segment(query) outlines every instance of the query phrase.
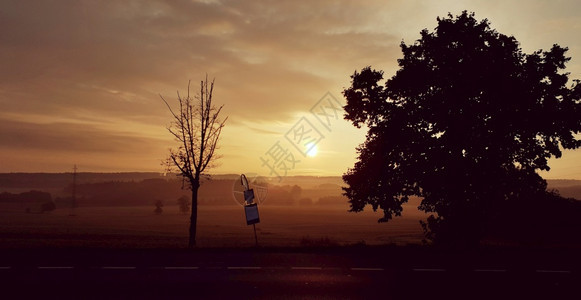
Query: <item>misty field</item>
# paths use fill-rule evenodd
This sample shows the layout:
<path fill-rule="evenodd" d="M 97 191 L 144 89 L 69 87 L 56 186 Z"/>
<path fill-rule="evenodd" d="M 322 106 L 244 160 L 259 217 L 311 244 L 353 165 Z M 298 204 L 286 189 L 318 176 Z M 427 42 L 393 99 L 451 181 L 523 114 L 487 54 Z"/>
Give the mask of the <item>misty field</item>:
<path fill-rule="evenodd" d="M 117 207 L 99 207 L 77 208 L 71 217 L 71 209 L 58 209 L 52 212 L 42 214 L 11 210 L 0 210 L 0 248 L 55 247 L 109 247 L 132 248 L 172 248 L 186 247 L 188 233 L 189 215 L 180 213 L 177 206 L 166 205 L 160 215 L 155 215 L 153 206 Z M 259 207 L 260 218 L 261 222 L 256 226 L 259 246 L 323 246 L 363 244 L 369 245 L 388 244 L 420 244 L 423 236 L 419 221 L 426 216 L 417 210 L 418 201 L 410 201 L 405 207 L 403 216 L 386 223 L 377 223 L 380 213 L 373 213 L 370 209 L 360 213 L 348 213 L 348 206 L 270 206 L 266 204 Z M 252 226 L 246 225 L 244 212 L 242 206 L 200 206 L 198 222 L 198 247 L 254 247 L 254 238 Z"/>

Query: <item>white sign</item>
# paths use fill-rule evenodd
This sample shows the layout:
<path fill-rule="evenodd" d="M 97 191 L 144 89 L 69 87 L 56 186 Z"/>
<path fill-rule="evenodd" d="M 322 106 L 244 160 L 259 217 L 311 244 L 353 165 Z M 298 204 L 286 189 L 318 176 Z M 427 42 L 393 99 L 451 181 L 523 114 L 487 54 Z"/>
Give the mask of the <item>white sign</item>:
<path fill-rule="evenodd" d="M 250 225 L 255 224 L 260 222 L 257 204 L 253 203 L 254 204 L 246 205 L 244 206 L 246 217 L 247 225 Z"/>

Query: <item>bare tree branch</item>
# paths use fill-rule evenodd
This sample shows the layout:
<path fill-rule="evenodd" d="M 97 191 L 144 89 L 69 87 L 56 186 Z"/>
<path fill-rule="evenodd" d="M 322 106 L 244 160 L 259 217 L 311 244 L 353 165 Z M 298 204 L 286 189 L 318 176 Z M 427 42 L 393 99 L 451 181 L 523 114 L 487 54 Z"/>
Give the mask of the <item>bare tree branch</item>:
<path fill-rule="evenodd" d="M 190 87 L 191 81 L 188 82 L 187 97 L 183 97 L 177 92 L 179 111 L 174 110 L 168 102 L 160 94 L 160 97 L 169 110 L 173 118 L 167 129 L 179 144 L 177 149 L 170 149 L 170 153 L 166 163 L 176 168 L 179 172 L 181 177 L 188 181 L 192 192 L 192 210 L 190 226 L 190 247 L 195 246 L 197 214 L 197 194 L 201 178 L 206 170 L 214 166 L 213 162 L 221 156 L 215 155 L 222 130 L 228 118 L 220 120 L 219 116 L 222 111 L 223 106 L 217 108 L 212 105 L 213 90 L 215 79 L 209 83 L 207 73 L 205 80 L 201 81 L 199 94 L 194 97 L 190 97 Z M 194 103 L 195 99 L 199 103 Z"/>

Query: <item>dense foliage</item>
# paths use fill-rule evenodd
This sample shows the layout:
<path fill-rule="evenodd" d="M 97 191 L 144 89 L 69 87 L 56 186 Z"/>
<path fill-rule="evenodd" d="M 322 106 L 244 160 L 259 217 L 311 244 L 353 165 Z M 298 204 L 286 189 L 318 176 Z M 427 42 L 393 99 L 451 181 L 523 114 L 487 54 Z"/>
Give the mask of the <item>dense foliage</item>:
<path fill-rule="evenodd" d="M 578 80 L 568 84 L 568 73 L 562 72 L 569 58 L 564 55 L 568 49 L 555 45 L 549 50 L 524 54 L 514 37 L 501 34 L 491 28 L 487 20 L 477 21 L 472 14 L 465 12 L 455 17 L 438 18 L 438 25 L 433 32 L 421 30 L 421 38 L 411 45 L 401 44 L 403 56 L 398 62 L 400 69 L 382 86 L 383 72 L 368 67 L 352 75 L 352 85 L 343 92 L 347 100 L 345 117 L 357 127 L 366 126 L 368 130 L 366 141 L 358 149 L 358 162 L 342 177 L 348 185 L 344 190 L 353 211 L 362 211 L 367 204 L 384 211 L 383 222 L 401 214 L 403 204 L 413 195 L 424 197 L 419 209 L 432 214 L 423 224 L 427 238 L 442 242 L 477 242 L 487 224 L 496 217 L 506 204 L 526 203 L 527 199 L 546 197 L 546 182 L 537 174 L 537 170 L 549 170 L 547 159 L 561 156 L 561 148 L 574 149 L 581 146 L 581 142 L 575 135 L 581 131 L 581 86 Z"/>

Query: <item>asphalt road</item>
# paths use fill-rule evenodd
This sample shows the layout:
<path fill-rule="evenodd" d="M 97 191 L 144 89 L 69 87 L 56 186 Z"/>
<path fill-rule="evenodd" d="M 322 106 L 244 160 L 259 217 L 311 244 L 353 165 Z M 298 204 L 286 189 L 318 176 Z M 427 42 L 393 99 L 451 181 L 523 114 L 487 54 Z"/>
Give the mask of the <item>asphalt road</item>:
<path fill-rule="evenodd" d="M 438 299 L 557 299 L 579 298 L 581 284 L 580 261 L 575 251 L 571 250 L 490 249 L 479 251 L 436 251 L 419 248 L 393 247 L 362 247 L 358 248 L 318 249 L 236 249 L 158 250 L 65 249 L 0 250 L 0 299 L 266 299 L 424 299 L 428 297 Z"/>

